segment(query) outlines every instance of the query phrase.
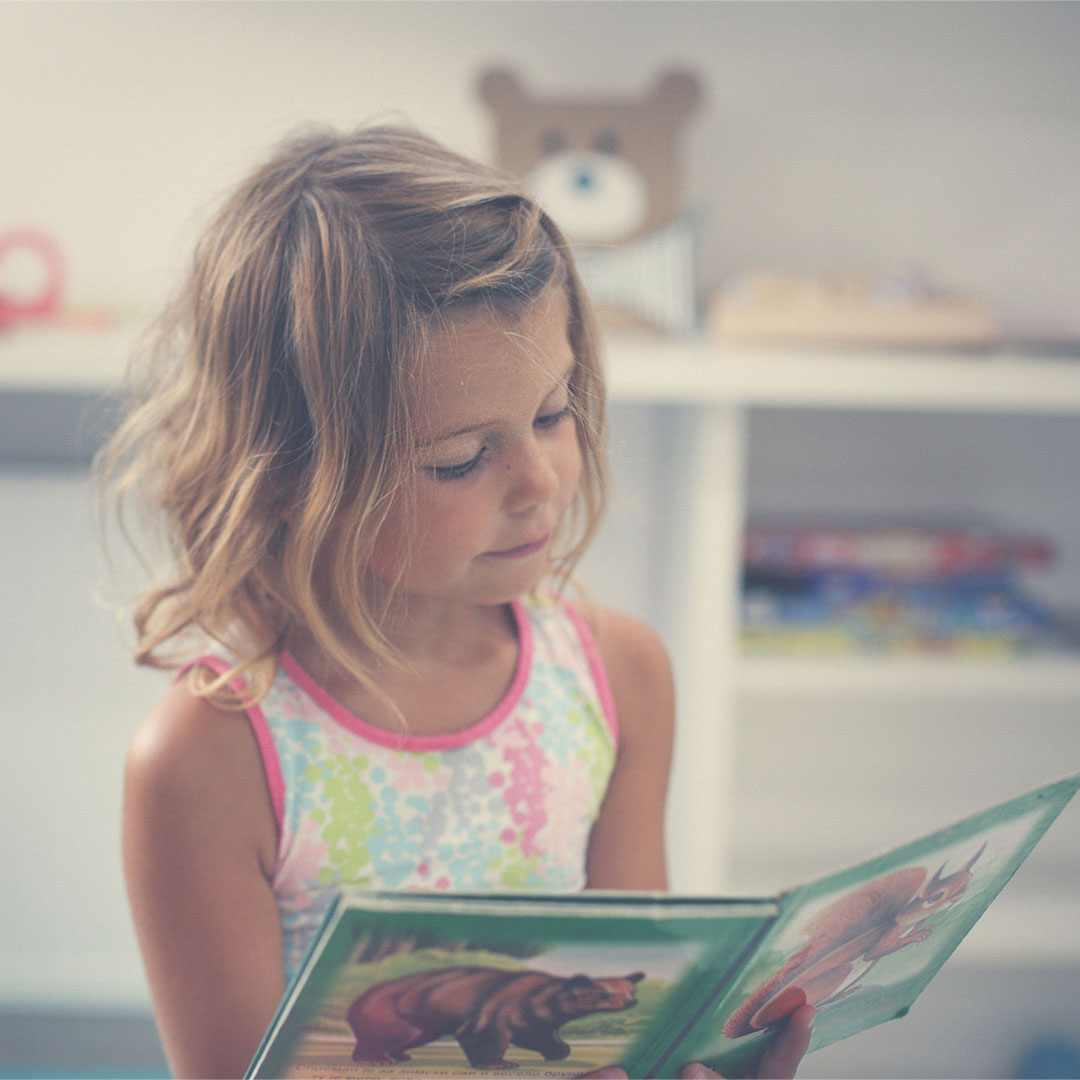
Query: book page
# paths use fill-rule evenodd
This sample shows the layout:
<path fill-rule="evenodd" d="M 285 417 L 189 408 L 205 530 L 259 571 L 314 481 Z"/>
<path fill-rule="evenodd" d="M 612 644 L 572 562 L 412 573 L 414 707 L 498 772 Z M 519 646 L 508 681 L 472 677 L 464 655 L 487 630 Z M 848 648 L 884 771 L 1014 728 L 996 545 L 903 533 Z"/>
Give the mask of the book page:
<path fill-rule="evenodd" d="M 352 909 L 340 913 L 331 935 L 251 1075 L 287 1077 L 470 1077 L 511 1067 L 519 1077 L 571 1077 L 627 1058 L 635 1070 L 685 1026 L 685 1018 L 727 973 L 727 966 L 773 920 L 775 903 L 713 903 L 679 908 L 678 902 L 609 902 L 568 898 L 559 903 L 481 900 L 440 905 L 433 897 L 425 911 Z"/>
<path fill-rule="evenodd" d="M 1001 890 L 1080 785 L 1080 778 L 1071 778 L 1005 803 L 900 849 L 788 893 L 782 899 L 782 913 L 731 990 L 677 1051 L 681 1058 L 705 1061 L 728 1077 L 744 1075 L 784 1018 L 806 1002 L 817 1010 L 811 1051 L 904 1014 Z"/>

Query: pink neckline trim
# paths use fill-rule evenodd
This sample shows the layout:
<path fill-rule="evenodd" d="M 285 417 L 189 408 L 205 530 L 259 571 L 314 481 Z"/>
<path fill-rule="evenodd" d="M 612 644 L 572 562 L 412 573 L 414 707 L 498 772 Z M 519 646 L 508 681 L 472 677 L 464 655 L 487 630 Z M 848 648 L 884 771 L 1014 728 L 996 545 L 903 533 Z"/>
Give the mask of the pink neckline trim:
<path fill-rule="evenodd" d="M 391 749 L 422 752 L 455 749 L 465 746 L 487 735 L 505 719 L 518 703 L 525 687 L 532 662 L 533 640 L 529 620 L 519 600 L 510 602 L 518 634 L 518 659 L 513 679 L 502 699 L 488 715 L 461 731 L 438 735 L 409 735 L 388 730 L 371 725 L 353 714 L 327 693 L 307 672 L 287 650 L 281 654 L 281 665 L 287 673 L 319 707 L 345 728 L 374 743 Z"/>

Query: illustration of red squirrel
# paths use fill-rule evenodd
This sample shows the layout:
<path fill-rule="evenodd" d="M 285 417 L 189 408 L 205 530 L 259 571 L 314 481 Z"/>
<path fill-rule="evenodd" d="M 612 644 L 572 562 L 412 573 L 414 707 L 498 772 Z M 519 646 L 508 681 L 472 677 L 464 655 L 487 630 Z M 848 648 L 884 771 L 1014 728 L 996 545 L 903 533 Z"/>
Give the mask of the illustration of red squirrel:
<path fill-rule="evenodd" d="M 557 1035 L 557 1029 L 569 1020 L 599 1012 L 623 1011 L 636 1005 L 635 985 L 645 977 L 640 972 L 621 978 L 560 977 L 534 970 L 514 971 L 483 967 L 455 967 L 411 974 L 379 983 L 360 994 L 348 1009 L 347 1019 L 357 1038 L 352 1060 L 365 1064 L 389 1065 L 411 1060 L 407 1051 L 446 1035 L 454 1035 L 474 1069 L 509 1069 L 517 1066 L 502 1057 L 510 1044 L 540 1053 L 546 1060 L 562 1060 L 571 1054 L 570 1046 Z"/>
<path fill-rule="evenodd" d="M 943 877 L 944 864 L 928 882 L 926 868 L 913 867 L 895 871 L 849 892 L 826 907 L 804 927 L 809 940 L 749 996 L 724 1025 L 723 1034 L 730 1039 L 775 1026 L 802 1005 L 824 1006 L 850 995 L 881 958 L 904 947 L 927 940 L 933 931 L 927 920 L 959 901 L 971 880 L 971 869 L 985 849 L 985 844 L 960 870 Z M 865 965 L 853 979 L 858 964 Z"/>

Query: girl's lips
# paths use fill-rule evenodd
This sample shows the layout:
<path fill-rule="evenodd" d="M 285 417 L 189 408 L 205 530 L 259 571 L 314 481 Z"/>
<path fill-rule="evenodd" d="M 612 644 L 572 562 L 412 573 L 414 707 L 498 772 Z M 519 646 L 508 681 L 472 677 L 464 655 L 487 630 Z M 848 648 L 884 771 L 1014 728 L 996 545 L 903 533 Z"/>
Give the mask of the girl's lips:
<path fill-rule="evenodd" d="M 498 558 L 524 558 L 542 551 L 547 545 L 551 535 L 547 534 L 537 540 L 512 548 L 489 552 L 488 555 Z"/>

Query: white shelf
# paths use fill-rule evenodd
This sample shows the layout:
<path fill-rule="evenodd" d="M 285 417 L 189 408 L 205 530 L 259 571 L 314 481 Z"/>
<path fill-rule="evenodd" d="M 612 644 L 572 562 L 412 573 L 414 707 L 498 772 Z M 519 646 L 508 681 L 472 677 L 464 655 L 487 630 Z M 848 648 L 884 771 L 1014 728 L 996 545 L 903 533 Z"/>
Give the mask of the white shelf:
<path fill-rule="evenodd" d="M 882 410 L 959 411 L 1058 414 L 1080 413 L 1080 360 L 1006 352 L 968 354 L 953 352 L 925 352 L 921 353 L 724 349 L 706 344 L 619 342 L 608 349 L 607 373 L 613 399 L 681 404 Z"/>
<path fill-rule="evenodd" d="M 737 683 L 739 691 L 761 696 L 871 694 L 925 696 L 960 696 L 966 698 L 1016 698 L 1043 700 L 1080 699 L 1080 656 L 1032 656 L 1013 659 L 991 660 L 939 657 L 879 656 L 823 657 L 743 655 L 737 663 Z"/>
<path fill-rule="evenodd" d="M 24 391 L 104 393 L 117 389 L 121 385 L 129 358 L 140 328 L 126 324 L 116 328 L 97 330 L 81 330 L 58 328 L 20 328 L 0 333 L 0 391 Z"/>

